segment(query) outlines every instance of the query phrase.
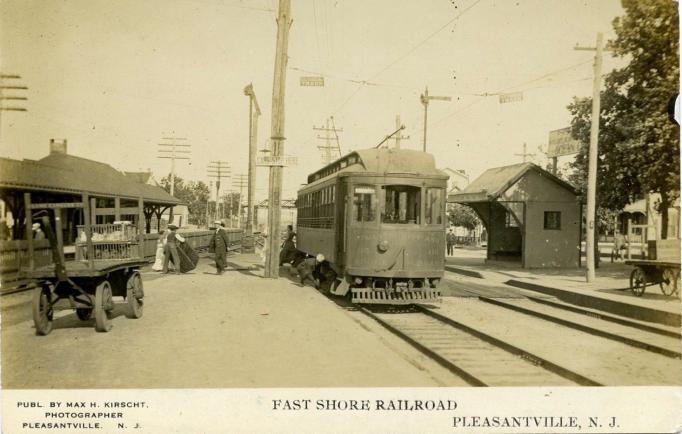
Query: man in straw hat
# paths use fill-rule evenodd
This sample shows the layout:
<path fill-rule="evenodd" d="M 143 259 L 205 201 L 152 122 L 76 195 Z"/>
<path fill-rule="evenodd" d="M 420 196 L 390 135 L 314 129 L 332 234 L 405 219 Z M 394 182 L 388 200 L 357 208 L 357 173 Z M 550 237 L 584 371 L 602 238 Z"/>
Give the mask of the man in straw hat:
<path fill-rule="evenodd" d="M 166 243 L 164 250 L 163 272 L 164 274 L 168 273 L 168 263 L 172 256 L 172 258 L 175 269 L 175 274 L 180 274 L 180 257 L 178 251 L 177 244 L 186 240 L 177 233 L 178 226 L 172 223 L 168 225 L 168 232 L 166 236 Z"/>
<path fill-rule="evenodd" d="M 216 229 L 209 243 L 209 250 L 214 252 L 215 263 L 216 263 L 217 274 L 220 275 L 224 272 L 227 264 L 226 257 L 228 249 L 229 243 L 228 235 L 224 229 L 224 222 L 218 220 L 213 223 L 216 225 Z"/>
<path fill-rule="evenodd" d="M 46 238 L 45 233 L 42 231 L 40 223 L 33 223 L 32 228 L 33 234 L 34 232 L 33 238 L 37 240 L 41 240 Z"/>

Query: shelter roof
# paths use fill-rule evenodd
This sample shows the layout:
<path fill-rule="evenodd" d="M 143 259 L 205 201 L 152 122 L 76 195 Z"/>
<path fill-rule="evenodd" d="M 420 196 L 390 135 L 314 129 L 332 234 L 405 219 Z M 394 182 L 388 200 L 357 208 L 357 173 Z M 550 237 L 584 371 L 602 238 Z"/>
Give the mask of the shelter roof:
<path fill-rule="evenodd" d="M 543 177 L 559 185 L 575 194 L 578 194 L 575 188 L 570 184 L 538 166 L 530 162 L 494 168 L 489 169 L 477 178 L 462 191 L 448 195 L 448 201 L 460 203 L 487 202 L 496 200 L 506 191 L 530 171 L 536 171 Z"/>
<path fill-rule="evenodd" d="M 81 195 L 85 193 L 95 196 L 104 197 L 118 197 L 135 200 L 142 197 L 145 202 L 172 205 L 182 203 L 178 199 L 171 196 L 166 191 L 159 187 L 141 183 L 127 176 L 123 173 L 104 163 L 61 153 L 53 153 L 39 160 L 16 160 L 4 158 L 0 158 L 0 187 Z"/>

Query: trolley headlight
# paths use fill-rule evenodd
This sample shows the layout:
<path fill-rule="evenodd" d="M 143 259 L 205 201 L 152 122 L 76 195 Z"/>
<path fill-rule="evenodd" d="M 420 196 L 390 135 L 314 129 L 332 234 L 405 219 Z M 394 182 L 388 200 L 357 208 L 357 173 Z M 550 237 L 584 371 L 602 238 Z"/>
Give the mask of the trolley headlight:
<path fill-rule="evenodd" d="M 382 240 L 378 245 L 378 250 L 382 252 L 388 251 L 389 245 L 388 241 L 384 240 Z"/>

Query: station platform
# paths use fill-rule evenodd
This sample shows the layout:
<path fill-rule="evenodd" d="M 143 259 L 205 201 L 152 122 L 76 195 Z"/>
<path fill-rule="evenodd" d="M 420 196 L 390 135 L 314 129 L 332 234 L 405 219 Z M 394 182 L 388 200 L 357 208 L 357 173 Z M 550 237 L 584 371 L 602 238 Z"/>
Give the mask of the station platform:
<path fill-rule="evenodd" d="M 484 280 L 488 282 L 519 288 L 556 297 L 562 301 L 581 306 L 591 308 L 634 319 L 680 327 L 682 306 L 678 295 L 672 297 L 664 295 L 657 284 L 648 286 L 642 297 L 635 296 L 629 288 L 629 277 L 633 267 L 620 262 L 602 261 L 596 271 L 596 280 L 588 284 L 585 280 L 585 268 L 557 269 L 522 269 L 519 263 L 508 261 L 485 261 L 486 249 L 456 249 L 454 255 L 446 258 L 446 271 Z"/>

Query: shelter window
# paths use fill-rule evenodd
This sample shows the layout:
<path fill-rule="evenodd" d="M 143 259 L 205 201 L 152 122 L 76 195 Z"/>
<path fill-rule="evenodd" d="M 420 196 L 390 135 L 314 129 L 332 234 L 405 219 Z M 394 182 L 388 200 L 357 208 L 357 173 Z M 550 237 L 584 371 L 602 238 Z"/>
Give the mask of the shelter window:
<path fill-rule="evenodd" d="M 544 230 L 561 230 L 561 212 L 557 211 L 544 211 Z"/>
<path fill-rule="evenodd" d="M 440 188 L 426 188 L 426 203 L 425 216 L 426 224 L 439 225 L 443 223 L 444 190 Z"/>
<path fill-rule="evenodd" d="M 382 223 L 397 224 L 420 224 L 421 193 L 421 189 L 418 187 L 403 185 L 388 185 L 382 187 L 385 196 L 384 207 L 382 211 Z"/>
<path fill-rule="evenodd" d="M 506 211 L 505 220 L 505 228 L 514 228 L 518 227 L 518 223 L 511 211 Z"/>
<path fill-rule="evenodd" d="M 364 222 L 374 221 L 376 212 L 376 189 L 372 186 L 356 186 L 354 190 L 353 211 L 355 221 Z"/>

